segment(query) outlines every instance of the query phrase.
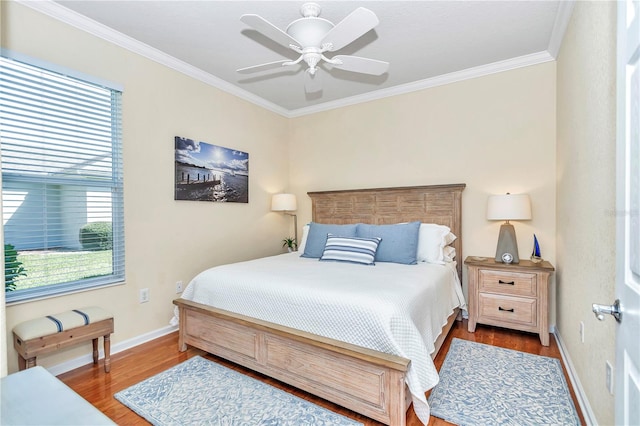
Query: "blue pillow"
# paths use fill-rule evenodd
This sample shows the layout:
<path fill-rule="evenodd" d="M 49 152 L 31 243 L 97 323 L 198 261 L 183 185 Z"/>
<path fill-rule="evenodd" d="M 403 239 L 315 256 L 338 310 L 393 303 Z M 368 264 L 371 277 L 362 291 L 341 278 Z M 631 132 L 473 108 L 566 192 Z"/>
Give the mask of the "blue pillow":
<path fill-rule="evenodd" d="M 332 234 L 328 234 L 327 241 L 322 255 L 320 259 L 322 261 L 330 260 L 369 265 L 375 265 L 374 261 L 376 252 L 378 248 L 381 239 L 377 237 L 371 238 L 348 237 L 336 236 Z"/>
<path fill-rule="evenodd" d="M 358 224 L 356 237 L 378 237 L 383 238 L 376 253 L 375 261 L 384 262 L 390 262 L 404 264 L 417 264 L 417 251 L 420 225 L 419 221 L 404 224 L 380 225 Z"/>
<path fill-rule="evenodd" d="M 304 251 L 301 257 L 314 258 L 320 258 L 323 253 L 327 239 L 327 235 L 330 233 L 336 235 L 347 237 L 356 237 L 357 224 L 342 225 L 330 224 L 322 224 L 311 222 L 309 225 L 309 231 Z"/>

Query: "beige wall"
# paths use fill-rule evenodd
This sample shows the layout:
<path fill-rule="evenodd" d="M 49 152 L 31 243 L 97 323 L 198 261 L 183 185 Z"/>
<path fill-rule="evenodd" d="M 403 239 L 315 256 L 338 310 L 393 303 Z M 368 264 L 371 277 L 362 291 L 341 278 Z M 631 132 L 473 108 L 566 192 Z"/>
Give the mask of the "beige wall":
<path fill-rule="evenodd" d="M 117 343 L 167 326 L 172 314 L 176 280 L 189 281 L 196 273 L 207 267 L 281 252 L 280 240 L 289 233 L 290 218 L 270 211 L 270 194 L 288 189 L 287 120 L 277 115 L 43 15 L 14 2 L 2 2 L 2 47 L 123 85 L 123 127 L 126 260 L 126 284 L 35 302 L 8 306 L 6 329 L 10 331 L 16 322 L 77 307 L 96 304 L 111 310 L 115 316 L 115 333 L 111 342 Z M 250 163 L 249 204 L 174 201 L 174 136 L 183 136 L 248 152 Z M 38 359 L 46 368 L 91 352 L 85 346 Z M 146 287 L 150 289 L 150 303 L 138 304 L 138 291 Z M 9 371 L 17 370 L 16 354 L 11 345 L 8 352 Z"/>
<path fill-rule="evenodd" d="M 463 193 L 463 223 L 464 253 L 458 254 L 461 262 L 467 255 L 494 256 L 500 223 L 486 220 L 486 204 L 488 195 L 506 193 L 530 193 L 532 201 L 533 221 L 515 222 L 520 257 L 528 258 L 532 249 L 534 231 L 540 241 L 543 258 L 555 263 L 555 62 L 542 64 L 320 113 L 291 120 L 290 154 L 291 166 L 291 187 L 299 197 L 299 226 L 311 220 L 311 205 L 306 191 L 339 189 L 456 183 L 465 183 L 467 187 Z M 556 321 L 551 308 L 550 323 Z"/>
<path fill-rule="evenodd" d="M 607 392 L 605 377 L 605 361 L 615 364 L 615 322 L 609 318 L 604 322 L 597 321 L 590 308 L 593 302 L 609 304 L 615 299 L 615 165 L 616 107 L 615 94 L 616 10 L 614 2 L 577 2 L 557 61 L 557 100 L 558 118 L 557 141 L 557 202 L 558 300 L 557 325 L 589 401 L 599 424 L 614 424 L 614 397 Z M 581 344 L 578 330 L 580 320 L 585 322 L 585 342 Z"/>

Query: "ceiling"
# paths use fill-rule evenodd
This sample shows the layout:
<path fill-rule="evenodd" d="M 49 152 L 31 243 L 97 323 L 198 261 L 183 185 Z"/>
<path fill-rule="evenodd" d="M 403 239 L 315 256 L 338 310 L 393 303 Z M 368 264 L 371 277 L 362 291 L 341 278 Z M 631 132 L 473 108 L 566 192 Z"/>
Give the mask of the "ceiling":
<path fill-rule="evenodd" d="M 323 9 L 320 16 L 336 24 L 358 7 L 369 8 L 381 21 L 375 28 L 334 54 L 353 55 L 390 62 L 389 71 L 381 76 L 372 76 L 321 66 L 323 91 L 312 94 L 305 94 L 303 65 L 249 74 L 238 74 L 238 68 L 286 59 L 296 59 L 299 55 L 275 42 L 240 21 L 242 14 L 258 14 L 282 30 L 291 22 L 301 17 L 299 10 L 304 1 L 130 1 L 108 0 L 78 1 L 22 2 L 41 11 L 285 116 L 296 116 L 415 90 L 555 59 L 571 10 L 570 1 L 317 1 Z"/>

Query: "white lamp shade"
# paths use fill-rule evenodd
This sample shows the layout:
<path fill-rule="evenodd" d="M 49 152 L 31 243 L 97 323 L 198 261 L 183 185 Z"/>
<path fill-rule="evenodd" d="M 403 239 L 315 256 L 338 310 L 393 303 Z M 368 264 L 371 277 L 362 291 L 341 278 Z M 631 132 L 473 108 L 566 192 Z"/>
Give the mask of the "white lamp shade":
<path fill-rule="evenodd" d="M 487 220 L 530 220 L 532 216 L 531 213 L 531 202 L 528 194 L 506 194 L 504 195 L 494 195 L 489 197 L 487 207 Z"/>
<path fill-rule="evenodd" d="M 279 193 L 281 194 L 274 194 L 272 197 L 272 211 L 293 211 L 297 210 L 297 205 L 296 196 L 293 194 Z"/>

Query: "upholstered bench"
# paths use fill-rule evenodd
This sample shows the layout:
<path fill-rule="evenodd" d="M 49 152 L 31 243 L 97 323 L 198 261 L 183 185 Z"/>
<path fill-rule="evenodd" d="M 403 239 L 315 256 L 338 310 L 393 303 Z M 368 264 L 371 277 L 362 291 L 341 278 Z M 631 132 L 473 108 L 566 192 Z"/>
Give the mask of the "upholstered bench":
<path fill-rule="evenodd" d="M 104 336 L 104 369 L 107 374 L 110 370 L 110 335 L 114 330 L 113 315 L 98 307 L 86 307 L 23 322 L 13 327 L 14 346 L 18 353 L 19 370 L 36 366 L 37 356 L 92 339 L 93 345 L 93 363 L 98 364 L 98 340 L 100 336 Z"/>
<path fill-rule="evenodd" d="M 0 425 L 47 425 L 82 426 L 115 425 L 115 423 L 95 407 L 42 367 L 36 367 L 11 374 L 0 379 Z"/>

